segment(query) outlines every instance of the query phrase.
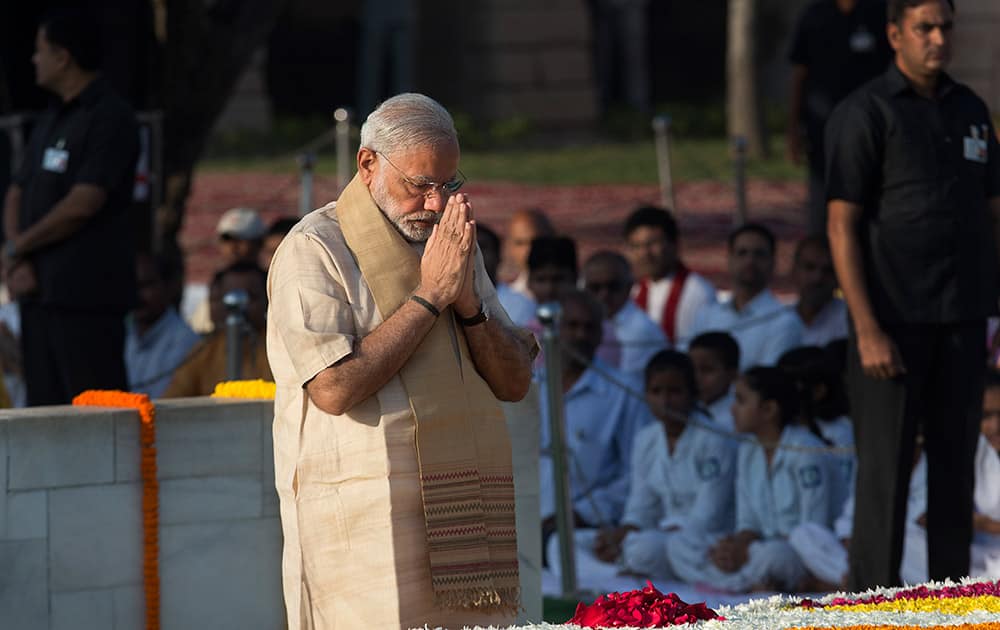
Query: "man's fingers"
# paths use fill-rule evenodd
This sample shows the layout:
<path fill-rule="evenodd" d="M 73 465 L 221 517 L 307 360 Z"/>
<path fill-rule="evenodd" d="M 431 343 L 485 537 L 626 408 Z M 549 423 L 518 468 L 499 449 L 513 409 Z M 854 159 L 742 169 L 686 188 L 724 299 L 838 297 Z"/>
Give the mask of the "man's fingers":
<path fill-rule="evenodd" d="M 459 246 L 460 251 L 466 256 L 471 250 L 474 237 L 474 225 L 470 222 L 465 222 Z"/>

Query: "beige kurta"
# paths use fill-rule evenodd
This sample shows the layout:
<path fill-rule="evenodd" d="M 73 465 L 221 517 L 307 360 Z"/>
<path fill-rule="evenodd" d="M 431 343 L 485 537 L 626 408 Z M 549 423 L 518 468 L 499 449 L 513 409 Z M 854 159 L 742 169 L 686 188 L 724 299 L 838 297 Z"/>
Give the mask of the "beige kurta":
<path fill-rule="evenodd" d="M 341 416 L 328 415 L 310 403 L 303 386 L 318 373 L 350 353 L 355 343 L 375 329 L 382 322 L 373 297 L 341 233 L 333 203 L 306 216 L 278 247 L 269 272 L 267 351 L 276 383 L 274 434 L 275 473 L 284 535 L 283 582 L 290 630 L 349 628 L 461 627 L 479 625 L 509 625 L 514 618 L 435 608 L 430 578 L 412 410 L 399 376 L 394 376 L 378 393 Z M 492 316 L 511 326 L 477 255 L 476 287 Z"/>

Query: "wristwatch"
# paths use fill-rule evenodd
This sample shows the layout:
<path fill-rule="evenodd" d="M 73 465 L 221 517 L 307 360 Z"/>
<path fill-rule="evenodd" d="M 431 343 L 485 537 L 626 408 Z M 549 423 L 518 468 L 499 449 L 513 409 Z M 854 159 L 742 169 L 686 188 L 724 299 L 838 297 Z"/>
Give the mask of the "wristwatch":
<path fill-rule="evenodd" d="M 478 313 L 471 317 L 467 318 L 462 317 L 455 313 L 455 316 L 458 323 L 464 327 L 469 327 L 477 325 L 487 321 L 489 317 L 483 302 L 480 302 L 480 307 Z"/>

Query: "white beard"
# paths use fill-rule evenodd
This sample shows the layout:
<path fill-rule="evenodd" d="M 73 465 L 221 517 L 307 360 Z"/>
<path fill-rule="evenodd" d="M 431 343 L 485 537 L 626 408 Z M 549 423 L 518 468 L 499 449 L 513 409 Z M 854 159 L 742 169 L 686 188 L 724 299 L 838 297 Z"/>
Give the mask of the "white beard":
<path fill-rule="evenodd" d="M 371 195 L 379 209 L 400 234 L 408 241 L 414 243 L 426 242 L 431 235 L 433 227 L 424 228 L 417 225 L 414 221 L 424 221 L 436 224 L 440 218 L 440 214 L 425 210 L 407 213 L 399 208 L 389 191 L 384 179 L 380 175 L 374 178 Z"/>

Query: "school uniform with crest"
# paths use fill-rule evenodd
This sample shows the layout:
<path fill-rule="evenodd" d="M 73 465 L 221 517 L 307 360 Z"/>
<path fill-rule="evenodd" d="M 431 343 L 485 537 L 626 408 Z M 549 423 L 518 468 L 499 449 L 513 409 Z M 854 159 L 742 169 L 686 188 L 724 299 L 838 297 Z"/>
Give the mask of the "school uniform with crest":
<path fill-rule="evenodd" d="M 830 457 L 820 451 L 825 444 L 805 427 L 791 425 L 784 428 L 769 467 L 762 445 L 755 441 L 743 443 L 739 448 L 736 472 L 736 532 L 748 530 L 759 533 L 760 538 L 749 546 L 749 559 L 743 567 L 732 573 L 722 571 L 707 559 L 684 577 L 687 581 L 707 583 L 726 591 L 744 592 L 759 584 L 769 583 L 785 589 L 794 589 L 806 574 L 806 569 L 788 541 L 788 536 L 798 524 L 812 522 L 828 526 L 831 519 L 830 499 L 831 483 Z"/>
<path fill-rule="evenodd" d="M 637 573 L 678 580 L 668 549 L 670 538 L 688 535 L 705 535 L 713 537 L 732 531 L 735 516 L 734 505 L 734 478 L 737 448 L 734 441 L 703 427 L 712 427 L 711 421 L 703 414 L 695 412 L 690 416 L 691 422 L 676 441 L 673 453 L 669 452 L 666 432 L 662 422 L 653 422 L 636 433 L 631 464 L 631 483 L 622 523 L 640 528 L 628 534 L 622 544 L 622 563 L 626 569 Z"/>

